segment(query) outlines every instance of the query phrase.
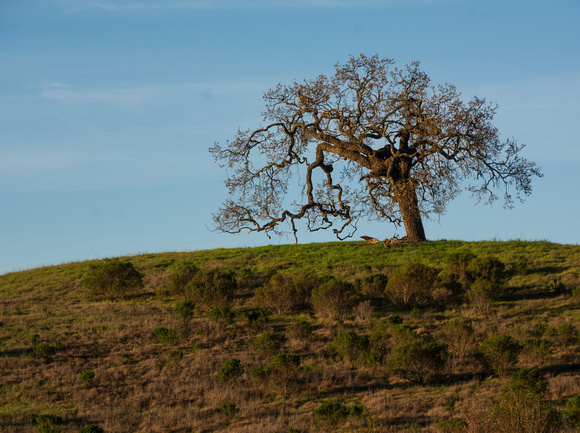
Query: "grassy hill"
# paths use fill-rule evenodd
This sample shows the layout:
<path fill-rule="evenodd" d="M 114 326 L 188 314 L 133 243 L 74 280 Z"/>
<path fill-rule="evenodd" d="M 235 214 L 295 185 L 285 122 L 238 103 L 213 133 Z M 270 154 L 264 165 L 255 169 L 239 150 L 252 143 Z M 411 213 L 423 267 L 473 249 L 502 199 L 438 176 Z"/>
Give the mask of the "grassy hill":
<path fill-rule="evenodd" d="M 277 246 L 139 255 L 106 261 L 86 261 L 0 275 L 0 432 L 78 432 L 84 425 L 98 425 L 106 432 L 301 432 L 330 431 L 393 432 L 578 432 L 580 415 L 580 309 L 580 246 L 535 242 L 477 242 L 439 241 L 413 246 L 386 247 L 359 242 Z M 516 408 L 532 428 L 514 425 Z M 107 281 L 106 267 L 125 270 Z M 123 276 L 133 275 L 132 284 L 123 285 Z M 518 370 L 527 380 L 511 377 Z"/>

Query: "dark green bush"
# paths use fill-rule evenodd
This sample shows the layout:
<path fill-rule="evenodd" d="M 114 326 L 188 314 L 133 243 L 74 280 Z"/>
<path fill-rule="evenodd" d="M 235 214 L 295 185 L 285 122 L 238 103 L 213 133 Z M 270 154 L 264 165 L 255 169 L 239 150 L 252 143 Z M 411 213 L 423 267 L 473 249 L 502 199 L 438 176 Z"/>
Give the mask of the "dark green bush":
<path fill-rule="evenodd" d="M 236 278 L 234 272 L 211 269 L 200 269 L 188 283 L 184 290 L 186 295 L 204 308 L 209 309 L 227 307 L 231 307 L 237 288 Z"/>
<path fill-rule="evenodd" d="M 434 376 L 445 366 L 448 356 L 447 344 L 433 341 L 432 339 L 424 337 L 418 337 L 409 341 L 405 341 L 394 347 L 387 362 L 387 372 L 398 376 L 404 379 L 419 383 L 423 383 Z"/>
<path fill-rule="evenodd" d="M 272 333 L 268 331 L 265 331 L 258 337 L 248 343 L 249 349 L 257 353 L 262 356 L 271 356 L 275 354 L 280 351 L 282 347 L 286 340 L 285 334 L 279 333 Z"/>
<path fill-rule="evenodd" d="M 502 293 L 507 276 L 504 263 L 500 260 L 492 256 L 486 257 L 478 257 L 471 261 L 466 272 L 468 280 L 474 293 L 480 292 L 485 296 L 491 299 L 496 299 Z"/>
<path fill-rule="evenodd" d="M 238 413 L 240 411 L 236 404 L 231 402 L 225 402 L 220 408 L 220 412 L 228 417 L 232 417 Z"/>
<path fill-rule="evenodd" d="M 154 330 L 153 333 L 160 343 L 174 345 L 179 343 L 180 337 L 178 333 L 174 330 L 163 327 L 159 327 Z"/>
<path fill-rule="evenodd" d="M 394 315 L 389 315 L 386 319 L 386 321 L 387 323 L 395 325 L 396 324 L 401 324 L 403 323 L 403 319 L 397 314 L 392 314 Z"/>
<path fill-rule="evenodd" d="M 95 377 L 95 375 L 94 371 L 89 369 L 90 370 L 85 370 L 81 373 L 80 378 L 84 385 L 84 386 L 88 388 L 92 386 L 93 381 Z"/>
<path fill-rule="evenodd" d="M 514 369 L 517 363 L 519 355 L 522 349 L 521 345 L 514 340 L 510 335 L 502 334 L 495 337 L 489 338 L 483 341 L 479 348 L 479 352 L 484 364 L 490 371 L 499 376 L 504 376 Z"/>
<path fill-rule="evenodd" d="M 257 289 L 255 295 L 256 303 L 275 314 L 285 314 L 291 311 L 295 311 L 305 309 L 308 304 L 312 290 L 316 287 L 318 280 L 316 277 L 308 275 L 286 275 L 278 273 L 271 277 L 266 285 Z"/>
<path fill-rule="evenodd" d="M 352 364 L 363 362 L 369 358 L 369 338 L 366 336 L 360 336 L 351 330 L 344 330 L 346 331 L 339 332 L 333 339 L 328 347 L 328 351 L 332 354 L 336 354 L 346 361 Z"/>
<path fill-rule="evenodd" d="M 433 300 L 432 294 L 435 284 L 438 272 L 434 269 L 420 263 L 410 263 L 395 269 L 390 276 L 385 291 L 387 297 L 395 306 L 400 307 L 411 308 L 428 304 Z"/>
<path fill-rule="evenodd" d="M 178 316 L 183 322 L 187 322 L 191 320 L 195 315 L 195 303 L 191 300 L 184 300 L 184 301 L 176 303 L 174 310 Z"/>
<path fill-rule="evenodd" d="M 102 428 L 96 424 L 90 424 L 85 426 L 84 426 L 79 429 L 79 433 L 103 433 L 105 432 L 103 428 Z"/>
<path fill-rule="evenodd" d="M 291 323 L 287 328 L 287 332 L 290 338 L 297 340 L 307 341 L 312 335 L 312 326 L 307 322 L 303 320 L 296 320 Z"/>
<path fill-rule="evenodd" d="M 199 269 L 193 262 L 185 261 L 174 266 L 173 272 L 169 275 L 167 283 L 167 290 L 174 295 L 184 295 L 186 292 L 186 287 L 191 280 L 195 278 L 199 271 Z"/>
<path fill-rule="evenodd" d="M 542 363 L 548 360 L 552 355 L 553 350 L 550 341 L 545 339 L 535 338 L 524 340 L 523 348 L 523 352 L 533 359 L 537 362 Z"/>
<path fill-rule="evenodd" d="M 564 415 L 565 415 L 567 423 L 570 425 L 580 425 L 580 393 L 568 399 L 566 403 Z"/>
<path fill-rule="evenodd" d="M 296 384 L 301 361 L 301 357 L 299 354 L 289 353 L 282 353 L 274 356 L 271 361 L 267 364 L 266 369 L 268 375 L 271 383 L 279 389 L 283 396 L 287 396 L 290 388 Z"/>
<path fill-rule="evenodd" d="M 324 319 L 336 320 L 345 319 L 351 314 L 356 298 L 355 290 L 352 284 L 342 280 L 331 278 L 312 290 L 311 299 L 312 306 L 317 316 Z"/>
<path fill-rule="evenodd" d="M 82 284 L 88 291 L 90 296 L 94 299 L 102 299 L 113 300 L 130 297 L 136 294 L 143 289 L 143 276 L 134 266 L 130 261 L 123 261 L 116 259 L 106 259 L 89 265 L 89 269 L 82 280 Z"/>
<path fill-rule="evenodd" d="M 262 330 L 267 323 L 269 322 L 269 318 L 267 313 L 262 309 L 254 309 L 250 310 L 245 310 L 240 312 L 240 316 L 246 319 L 249 326 L 254 329 L 258 330 Z"/>
<path fill-rule="evenodd" d="M 225 327 L 233 323 L 235 317 L 235 313 L 228 307 L 215 307 L 217 308 L 212 308 L 207 311 L 207 316 L 214 322 L 220 325 Z"/>
<path fill-rule="evenodd" d="M 220 368 L 218 372 L 218 380 L 223 383 L 234 380 L 238 378 L 243 374 L 244 370 L 243 366 L 239 359 L 232 358 L 224 362 Z"/>
<path fill-rule="evenodd" d="M 390 345 L 391 334 L 390 333 L 390 326 L 387 324 L 380 324 L 371 328 L 369 338 L 369 350 L 372 358 L 379 360 L 383 360 L 388 353 Z"/>
<path fill-rule="evenodd" d="M 385 289 L 388 281 L 388 275 L 380 273 L 375 273 L 358 280 L 357 282 L 360 292 L 366 296 L 373 298 L 379 298 L 384 297 L 385 293 Z"/>
<path fill-rule="evenodd" d="M 314 409 L 315 418 L 328 426 L 336 426 L 345 422 L 348 417 L 360 417 L 364 411 L 364 406 L 360 405 L 353 405 L 347 406 L 338 401 L 326 401 Z"/>
<path fill-rule="evenodd" d="M 30 338 L 30 342 L 32 346 L 32 352 L 28 355 L 32 358 L 43 359 L 46 361 L 50 361 L 55 354 L 57 350 L 56 346 L 51 345 L 47 343 L 40 342 L 40 336 L 37 334 L 33 334 Z"/>
<path fill-rule="evenodd" d="M 547 433 L 555 430 L 560 421 L 560 417 L 553 407 L 542 400 L 547 389 L 547 380 L 540 374 L 539 370 L 524 368 L 514 372 L 509 381 L 503 388 L 499 399 L 494 408 L 493 415 L 498 433 Z"/>
<path fill-rule="evenodd" d="M 53 426 L 62 424 L 63 420 L 61 416 L 49 414 L 44 414 L 42 415 L 38 415 L 35 420 L 36 424 L 36 428 L 37 432 L 42 433 L 58 433 L 58 430 Z"/>

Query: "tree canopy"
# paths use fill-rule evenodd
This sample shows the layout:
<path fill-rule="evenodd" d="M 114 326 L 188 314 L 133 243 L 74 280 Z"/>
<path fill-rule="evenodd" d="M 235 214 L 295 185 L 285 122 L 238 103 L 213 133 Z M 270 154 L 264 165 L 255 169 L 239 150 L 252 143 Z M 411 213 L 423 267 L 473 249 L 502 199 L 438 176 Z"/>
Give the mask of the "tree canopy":
<path fill-rule="evenodd" d="M 359 218 L 384 220 L 404 227 L 409 240 L 426 240 L 422 219 L 443 213 L 448 203 L 466 187 L 477 200 L 490 203 L 497 199 L 499 189 L 507 206 L 531 193 L 531 178 L 542 175 L 536 164 L 519 156 L 524 146 L 513 140 L 501 141 L 498 129 L 491 123 L 498 107 L 477 96 L 466 103 L 452 84 L 434 86 L 417 61 L 399 69 L 393 59 L 361 55 L 336 66 L 332 77 L 322 76 L 287 85 L 279 84 L 264 94 L 265 110 L 263 115 L 264 125 L 254 130 L 239 130 L 235 138 L 224 146 L 216 143 L 210 150 L 217 162 L 229 172 L 226 182 L 230 196 L 214 216 L 217 229 L 234 234 L 243 230 L 282 233 L 281 225 L 288 222 L 296 239 L 296 220 L 304 220 L 309 231 L 332 228 L 339 240 L 353 235 Z M 287 194 L 297 197 L 293 202 L 287 199 Z"/>

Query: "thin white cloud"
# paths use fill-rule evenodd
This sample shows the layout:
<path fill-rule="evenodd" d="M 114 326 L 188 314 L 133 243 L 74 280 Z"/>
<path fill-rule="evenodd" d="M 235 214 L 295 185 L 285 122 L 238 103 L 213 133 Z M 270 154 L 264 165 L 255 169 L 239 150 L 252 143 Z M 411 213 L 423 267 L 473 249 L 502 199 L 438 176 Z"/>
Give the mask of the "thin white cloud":
<path fill-rule="evenodd" d="M 251 9 L 296 8 L 342 8 L 387 6 L 394 4 L 420 4 L 449 2 L 451 0 L 134 0 L 130 1 L 126 0 L 51 0 L 56 4 L 73 11 L 94 10 L 127 12 L 134 11 L 186 10 L 202 10 Z"/>

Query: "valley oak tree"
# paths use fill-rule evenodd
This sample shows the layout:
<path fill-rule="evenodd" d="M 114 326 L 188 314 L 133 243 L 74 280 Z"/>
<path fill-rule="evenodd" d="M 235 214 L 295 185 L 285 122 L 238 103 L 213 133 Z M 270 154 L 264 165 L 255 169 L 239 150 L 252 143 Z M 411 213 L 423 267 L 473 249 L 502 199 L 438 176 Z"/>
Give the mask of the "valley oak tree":
<path fill-rule="evenodd" d="M 235 139 L 222 146 L 217 142 L 210 150 L 218 163 L 229 172 L 226 182 L 230 195 L 214 218 L 217 228 L 227 233 L 237 233 L 243 230 L 281 233 L 280 225 L 288 222 L 296 239 L 298 220 L 303 220 L 310 231 L 332 228 L 339 240 L 353 235 L 360 217 L 389 221 L 397 225 L 404 224 L 407 239 L 421 241 L 426 239 L 422 218 L 443 213 L 448 202 L 459 194 L 466 181 L 470 180 L 467 188 L 477 200 L 490 203 L 498 198 L 496 191 L 500 190 L 508 207 L 513 201 L 531 193 L 531 177 L 542 175 L 536 164 L 519 156 L 523 146 L 512 140 L 500 141 L 498 129 L 491 123 L 498 107 L 476 97 L 466 103 L 452 84 L 433 86 L 417 61 L 399 70 L 392 59 L 361 55 L 336 66 L 334 74 L 285 85 L 280 84 L 265 93 L 264 125 L 256 130 L 238 131 Z M 296 197 L 295 201 L 287 200 L 286 194 Z"/>

